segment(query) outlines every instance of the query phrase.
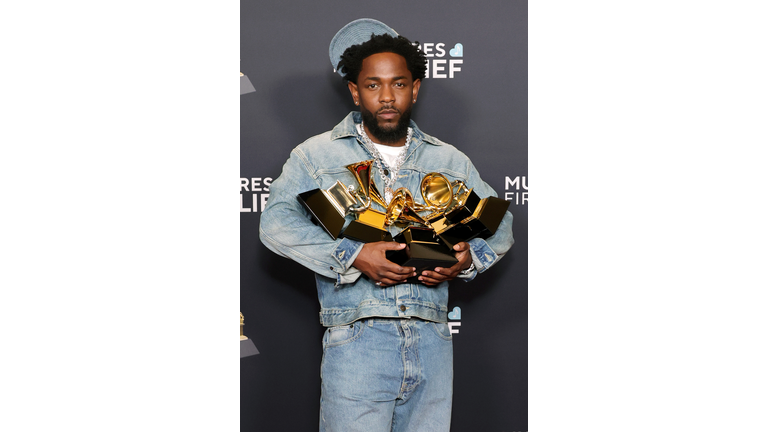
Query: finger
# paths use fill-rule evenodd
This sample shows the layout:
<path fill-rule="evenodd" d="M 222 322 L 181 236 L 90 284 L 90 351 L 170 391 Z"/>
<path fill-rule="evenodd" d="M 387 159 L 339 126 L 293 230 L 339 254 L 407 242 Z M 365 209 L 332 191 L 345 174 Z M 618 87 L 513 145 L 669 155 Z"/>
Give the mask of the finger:
<path fill-rule="evenodd" d="M 469 249 L 469 244 L 466 242 L 461 242 L 454 245 L 453 249 L 456 251 L 465 251 Z"/>
<path fill-rule="evenodd" d="M 438 283 L 449 279 L 452 276 L 449 274 L 445 274 L 433 271 L 424 271 L 419 278 L 422 280 L 429 280 L 438 282 Z"/>
<path fill-rule="evenodd" d="M 437 285 L 447 280 L 449 279 L 447 279 L 442 277 L 438 278 L 427 276 L 421 275 L 423 276 L 419 276 L 419 281 L 424 284 L 430 286 Z"/>
<path fill-rule="evenodd" d="M 409 278 L 417 275 L 418 274 L 414 271 L 410 271 L 412 272 L 402 273 L 385 273 L 381 275 L 383 279 L 384 278 L 395 281 L 401 282 Z"/>
<path fill-rule="evenodd" d="M 375 283 L 378 286 L 384 288 L 389 286 L 398 284 L 403 282 L 403 280 L 400 280 L 387 277 L 384 277 L 379 281 Z"/>
<path fill-rule="evenodd" d="M 443 269 L 441 268 L 439 272 L 437 271 L 426 271 L 422 273 L 422 277 L 423 277 L 427 280 L 437 281 L 438 283 L 448 281 L 456 277 L 460 273 L 457 271 L 452 271 L 449 269 Z"/>
<path fill-rule="evenodd" d="M 399 275 L 410 275 L 415 272 L 415 267 L 403 267 L 395 263 L 389 262 L 391 264 L 385 264 L 380 267 L 380 274 L 383 275 L 386 273 L 391 273 Z"/>
<path fill-rule="evenodd" d="M 389 242 L 381 242 L 381 246 L 380 247 L 385 250 L 399 250 L 405 248 L 406 244 L 388 241 Z"/>
<path fill-rule="evenodd" d="M 437 278 L 449 276 L 454 273 L 453 268 L 443 268 L 437 267 L 431 271 L 427 270 L 421 274 L 426 275 L 433 278 Z"/>

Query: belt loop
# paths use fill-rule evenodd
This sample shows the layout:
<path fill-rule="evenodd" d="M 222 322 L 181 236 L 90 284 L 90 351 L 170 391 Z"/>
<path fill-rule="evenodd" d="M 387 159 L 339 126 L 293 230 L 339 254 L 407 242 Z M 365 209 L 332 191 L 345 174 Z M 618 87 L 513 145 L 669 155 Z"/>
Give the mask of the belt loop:
<path fill-rule="evenodd" d="M 368 322 L 368 326 L 372 328 L 373 326 L 373 318 L 370 318 L 366 321 Z"/>

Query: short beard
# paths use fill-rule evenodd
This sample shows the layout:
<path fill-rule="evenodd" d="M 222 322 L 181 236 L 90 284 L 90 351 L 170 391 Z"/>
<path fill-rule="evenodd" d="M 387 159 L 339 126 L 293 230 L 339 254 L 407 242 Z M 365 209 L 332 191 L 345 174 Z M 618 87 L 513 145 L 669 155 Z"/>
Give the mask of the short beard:
<path fill-rule="evenodd" d="M 400 118 L 394 127 L 386 128 L 380 127 L 373 113 L 361 106 L 361 112 L 364 125 L 367 126 L 368 131 L 377 142 L 381 144 L 395 144 L 404 139 L 407 135 L 407 131 L 410 124 L 411 108 L 409 107 L 406 111 L 402 112 Z"/>

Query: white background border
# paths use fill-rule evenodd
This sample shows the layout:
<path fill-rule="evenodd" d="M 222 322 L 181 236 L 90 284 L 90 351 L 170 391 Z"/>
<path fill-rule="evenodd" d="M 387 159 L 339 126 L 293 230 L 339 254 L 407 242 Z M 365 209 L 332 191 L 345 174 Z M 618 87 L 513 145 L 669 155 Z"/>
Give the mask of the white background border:
<path fill-rule="evenodd" d="M 531 2 L 530 7 L 530 350 L 530 431 L 762 430 L 767 427 L 765 328 L 766 211 L 763 202 L 767 111 L 764 8 L 760 2 L 736 1 L 725 4 L 677 1 L 635 3 L 595 2 Z M 13 4 L 0 19 L 0 36 L 5 40 L 2 79 L 3 288 L 0 321 L 4 351 L 2 418 L 15 431 L 75 426 L 80 430 L 237 430 L 239 421 L 239 370 L 235 335 L 239 286 L 237 186 L 239 147 L 239 7 L 237 3 L 135 2 L 129 5 L 84 2 Z"/>

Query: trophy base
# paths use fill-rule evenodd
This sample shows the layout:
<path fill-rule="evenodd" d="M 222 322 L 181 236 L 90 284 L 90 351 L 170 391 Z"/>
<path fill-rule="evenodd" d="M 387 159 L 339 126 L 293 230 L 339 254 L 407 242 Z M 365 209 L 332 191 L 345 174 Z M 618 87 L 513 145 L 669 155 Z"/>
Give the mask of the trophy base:
<path fill-rule="evenodd" d="M 467 242 L 476 237 L 486 238 L 490 236 L 491 233 L 477 221 L 472 221 L 477 223 L 456 224 L 450 227 L 446 230 L 438 234 L 438 236 L 447 247 L 451 249 L 458 243 L 463 242 Z"/>
<path fill-rule="evenodd" d="M 342 237 L 366 243 L 382 241 L 393 241 L 392 235 L 386 230 L 356 220 L 351 222 L 343 232 Z"/>
<path fill-rule="evenodd" d="M 466 218 L 471 217 L 482 200 L 478 196 L 471 188 L 463 199 L 464 204 L 450 210 L 445 213 L 446 219 L 452 224 L 459 223 Z"/>
<path fill-rule="evenodd" d="M 321 189 L 315 189 L 297 195 L 300 202 L 310 213 L 312 221 L 323 228 L 334 240 L 339 237 L 345 221 L 344 216 L 340 214 Z"/>
<path fill-rule="evenodd" d="M 466 242 L 474 238 L 479 237 L 485 239 L 493 235 L 503 219 L 510 204 L 509 201 L 504 200 L 494 197 L 488 197 L 479 201 L 473 210 L 473 214 L 457 223 L 453 223 L 446 217 L 438 217 L 430 221 L 435 229 L 439 238 L 451 249 L 459 242 Z"/>
<path fill-rule="evenodd" d="M 240 359 L 246 357 L 259 354 L 259 352 L 252 340 L 249 339 L 245 340 L 240 340 Z"/>
<path fill-rule="evenodd" d="M 432 270 L 437 267 L 450 267 L 454 265 L 458 262 L 452 251 L 434 237 L 434 231 L 430 229 L 409 227 L 395 237 L 394 240 L 407 245 L 405 249 L 394 251 L 387 251 L 386 256 L 388 260 L 405 267 L 415 267 L 417 275 L 406 280 L 405 283 L 419 283 L 418 278 L 421 273 L 425 270 Z"/>
<path fill-rule="evenodd" d="M 240 78 L 240 95 L 246 94 L 248 93 L 255 92 L 256 90 L 247 76 L 241 73 Z"/>
<path fill-rule="evenodd" d="M 505 215 L 510 203 L 510 202 L 499 198 L 490 196 L 482 200 L 473 214 L 474 219 L 479 220 L 483 227 L 487 230 L 487 234 L 484 233 L 485 237 L 480 237 L 486 238 L 495 233 Z"/>

